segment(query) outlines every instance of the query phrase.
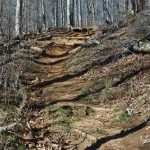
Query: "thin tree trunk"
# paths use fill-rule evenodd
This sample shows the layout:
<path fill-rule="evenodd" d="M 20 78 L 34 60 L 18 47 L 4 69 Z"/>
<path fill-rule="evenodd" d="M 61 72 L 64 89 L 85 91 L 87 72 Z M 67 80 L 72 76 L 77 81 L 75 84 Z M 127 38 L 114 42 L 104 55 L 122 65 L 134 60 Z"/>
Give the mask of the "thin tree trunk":
<path fill-rule="evenodd" d="M 46 28 L 46 13 L 45 6 L 45 2 L 46 1 L 42 0 L 42 19 L 44 31 Z"/>
<path fill-rule="evenodd" d="M 70 0 L 67 0 L 67 25 L 70 25 Z"/>
<path fill-rule="evenodd" d="M 21 26 L 22 22 L 22 0 L 17 0 L 16 11 L 16 36 L 17 36 L 21 34 L 21 28 L 22 24 Z"/>

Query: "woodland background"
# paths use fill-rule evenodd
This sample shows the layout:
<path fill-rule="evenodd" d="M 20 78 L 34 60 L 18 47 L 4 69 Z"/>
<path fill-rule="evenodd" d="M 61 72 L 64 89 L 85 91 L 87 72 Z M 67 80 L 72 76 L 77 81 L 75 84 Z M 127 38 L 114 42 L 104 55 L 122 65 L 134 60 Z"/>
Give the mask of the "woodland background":
<path fill-rule="evenodd" d="M 130 0 L 74 0 L 23 0 L 25 1 L 20 0 L 16 1 L 17 0 L 0 0 L 0 39 L 8 39 L 19 33 L 15 33 L 15 24 L 17 23 L 19 27 L 16 28 L 21 28 L 22 32 L 29 33 L 35 33 L 41 29 L 45 29 L 57 27 L 70 26 L 68 25 L 75 26 L 93 26 L 100 25 L 106 22 L 106 20 L 112 22 L 116 22 L 119 20 L 132 9 Z M 19 20 L 20 17 L 20 22 Z"/>

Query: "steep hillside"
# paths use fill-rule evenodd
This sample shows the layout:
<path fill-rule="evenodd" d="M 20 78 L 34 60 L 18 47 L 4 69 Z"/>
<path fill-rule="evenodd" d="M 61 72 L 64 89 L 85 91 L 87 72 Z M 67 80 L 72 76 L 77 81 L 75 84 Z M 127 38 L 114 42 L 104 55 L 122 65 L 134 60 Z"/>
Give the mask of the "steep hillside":
<path fill-rule="evenodd" d="M 138 150 L 146 150 L 150 149 L 150 72 L 150 17 L 148 12 L 143 12 L 136 15 L 130 15 L 117 24 L 102 26 L 99 28 L 70 28 L 72 29 L 63 28 L 46 31 L 38 35 L 26 35 L 21 39 L 13 39 L 9 45 L 11 54 L 8 58 L 3 52 L 0 56 L 3 73 L 1 80 L 0 94 L 1 99 L 0 110 L 0 131 L 2 131 L 0 138 L 0 149 L 10 149 L 49 150 L 53 149 L 59 150 L 63 149 L 76 150 L 94 150 L 98 149 L 105 150 L 129 150 L 133 149 Z M 0 47 L 7 52 L 7 44 L 4 44 Z"/>

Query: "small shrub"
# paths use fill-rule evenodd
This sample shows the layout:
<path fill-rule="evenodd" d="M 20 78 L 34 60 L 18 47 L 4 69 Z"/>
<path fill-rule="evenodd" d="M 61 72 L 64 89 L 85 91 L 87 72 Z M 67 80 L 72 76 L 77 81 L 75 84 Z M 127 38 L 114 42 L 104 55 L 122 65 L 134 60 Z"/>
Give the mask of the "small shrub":
<path fill-rule="evenodd" d="M 118 117 L 119 122 L 120 121 L 124 121 L 128 120 L 129 116 L 127 112 L 121 112 Z"/>
<path fill-rule="evenodd" d="M 112 116 L 111 122 L 120 122 L 127 121 L 129 117 L 128 113 L 123 111 L 120 112 L 119 113 L 117 109 L 118 114 L 119 115 L 117 115 L 113 117 Z"/>
<path fill-rule="evenodd" d="M 68 132 L 70 131 L 70 127 L 72 122 L 73 122 L 72 116 L 70 116 L 69 112 L 70 111 L 63 108 L 59 108 L 56 113 L 56 124 L 62 127 L 63 132 L 67 133 Z"/>
<path fill-rule="evenodd" d="M 113 112 L 119 112 L 120 110 L 120 109 L 116 107 L 116 108 L 113 109 Z"/>
<path fill-rule="evenodd" d="M 55 111 L 56 109 L 57 108 L 53 105 L 48 105 L 48 107 L 47 105 L 45 109 L 49 111 Z"/>
<path fill-rule="evenodd" d="M 89 89 L 87 89 L 83 88 L 84 89 L 81 89 L 80 93 L 82 94 L 80 95 L 85 95 L 89 93 L 90 92 Z"/>
<path fill-rule="evenodd" d="M 116 92 L 117 92 L 115 88 L 109 88 L 102 90 L 101 95 L 101 96 L 103 100 L 108 99 L 112 99 L 116 96 Z"/>
<path fill-rule="evenodd" d="M 28 61 L 24 61 L 22 64 L 22 72 L 25 73 L 34 73 L 39 71 L 40 69 L 38 65 L 33 62 L 29 60 Z"/>
<path fill-rule="evenodd" d="M 0 143 L 0 149 L 5 149 L 14 150 L 18 149 L 19 150 L 25 150 L 26 149 L 24 145 L 19 141 L 18 140 L 15 135 L 7 135 L 7 136 L 2 133 L 0 133 L 0 141 L 1 145 Z"/>

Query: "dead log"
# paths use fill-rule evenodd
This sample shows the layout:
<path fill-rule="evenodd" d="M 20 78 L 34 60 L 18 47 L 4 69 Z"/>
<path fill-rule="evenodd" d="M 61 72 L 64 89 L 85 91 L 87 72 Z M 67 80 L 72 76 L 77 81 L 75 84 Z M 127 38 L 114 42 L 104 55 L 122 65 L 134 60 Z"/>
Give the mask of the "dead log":
<path fill-rule="evenodd" d="M 17 123 L 12 123 L 12 124 L 1 127 L 0 128 L 0 132 L 5 132 L 10 130 L 15 127 Z"/>
<path fill-rule="evenodd" d="M 49 36 L 43 37 L 41 37 L 36 39 L 37 41 L 41 41 L 52 40 L 52 35 Z"/>
<path fill-rule="evenodd" d="M 43 49 L 38 47 L 31 46 L 30 49 L 31 51 L 39 53 L 43 53 Z"/>
<path fill-rule="evenodd" d="M 70 38 L 70 40 L 74 39 L 75 41 L 75 39 L 80 40 L 89 40 L 91 38 L 89 37 L 67 37 L 65 38 L 69 40 Z"/>

